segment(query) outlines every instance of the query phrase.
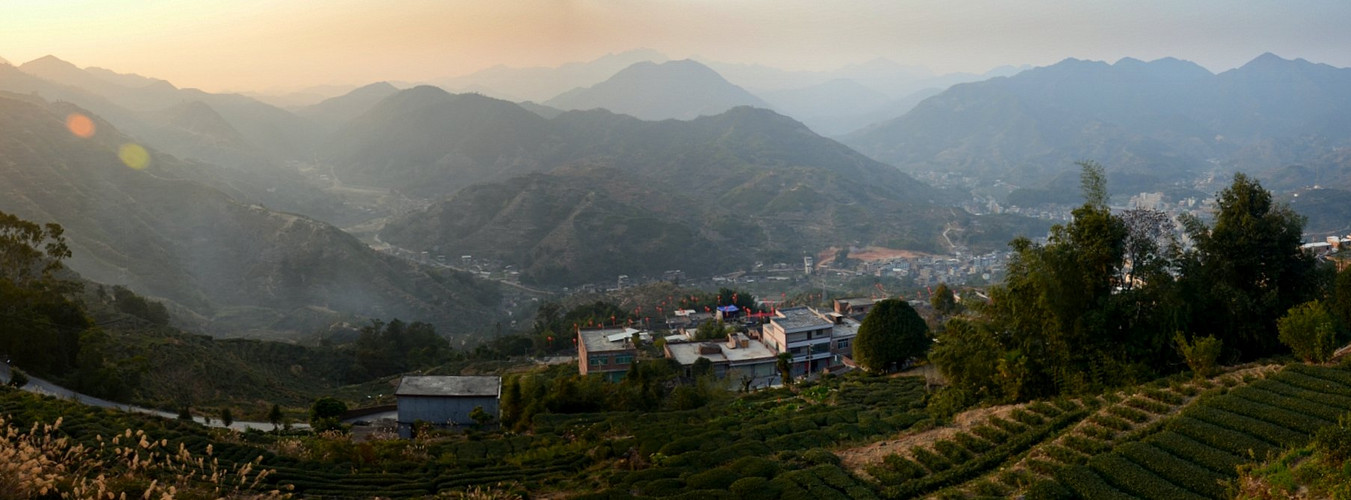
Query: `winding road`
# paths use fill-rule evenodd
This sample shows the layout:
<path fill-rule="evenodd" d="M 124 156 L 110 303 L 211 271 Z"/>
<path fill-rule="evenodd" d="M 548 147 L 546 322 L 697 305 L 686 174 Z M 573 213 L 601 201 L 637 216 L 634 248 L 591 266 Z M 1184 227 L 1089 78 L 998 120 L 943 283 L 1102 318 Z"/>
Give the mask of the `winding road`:
<path fill-rule="evenodd" d="M 82 404 L 121 411 L 154 415 L 170 419 L 177 419 L 177 414 L 175 413 L 113 402 L 79 393 L 62 387 L 43 379 L 29 375 L 29 382 L 20 389 L 25 391 L 75 401 Z M 275 427 L 269 422 L 234 421 L 228 428 L 235 430 L 242 431 L 253 429 L 263 431 L 271 431 Z M 192 420 L 198 424 L 220 428 L 227 427 L 218 419 L 213 419 L 207 422 L 205 417 L 195 416 Z M 11 371 L 8 363 L 0 363 L 0 382 L 8 384 L 11 379 Z M 292 428 L 308 429 L 310 425 L 303 423 L 293 423 Z"/>

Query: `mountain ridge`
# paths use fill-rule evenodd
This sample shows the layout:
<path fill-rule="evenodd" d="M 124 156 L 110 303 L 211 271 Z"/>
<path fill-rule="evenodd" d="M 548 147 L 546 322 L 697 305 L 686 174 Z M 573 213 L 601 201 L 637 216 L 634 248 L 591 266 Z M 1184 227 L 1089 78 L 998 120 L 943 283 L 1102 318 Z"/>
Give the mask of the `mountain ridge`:
<path fill-rule="evenodd" d="M 661 63 L 641 62 L 628 66 L 608 79 L 589 87 L 573 89 L 541 103 L 547 106 L 567 110 L 586 110 L 600 108 L 646 120 L 680 119 L 685 120 L 718 113 L 742 105 L 769 108 L 769 104 L 745 90 L 729 82 L 715 71 L 700 63 L 688 59 Z"/>
<path fill-rule="evenodd" d="M 64 116 L 87 112 L 68 104 L 49 104 L 0 96 L 0 125 L 9 132 L 0 138 L 1 209 L 31 220 L 62 223 L 74 253 L 69 266 L 94 281 L 125 285 L 146 295 L 169 300 L 195 313 L 185 321 L 210 332 L 239 334 L 251 331 L 271 331 L 272 325 L 291 324 L 314 309 L 331 311 L 315 321 L 301 322 L 306 329 L 364 316 L 429 321 L 448 333 L 467 333 L 478 326 L 474 318 L 493 318 L 494 288 L 459 274 L 429 274 L 391 257 L 381 256 L 353 237 L 332 226 L 297 215 L 271 211 L 259 205 L 241 203 L 224 193 L 174 174 L 190 166 L 150 149 L 151 164 L 143 170 L 128 168 L 118 161 L 118 147 L 132 141 L 95 115 L 97 133 L 90 139 L 77 138 L 65 129 Z"/>
<path fill-rule="evenodd" d="M 1351 104 L 1351 71 L 1265 55 L 1242 67 L 1215 75 L 1191 62 L 1168 58 L 1145 62 L 1125 57 L 1114 64 L 1070 59 L 1010 76 L 957 85 L 920 103 L 905 115 L 840 138 L 843 142 L 874 158 L 913 172 L 928 171 L 953 172 L 975 177 L 980 182 L 1016 179 L 1036 186 L 1072 169 L 1075 161 L 1092 158 L 1112 171 L 1154 176 L 1160 186 L 1199 177 L 1212 169 L 1273 169 L 1273 162 L 1297 163 L 1322 154 L 1315 150 L 1283 158 L 1253 158 L 1250 147 L 1316 133 L 1337 144 L 1351 139 L 1342 124 Z M 1265 76 L 1256 70 L 1275 66 L 1287 68 Z"/>

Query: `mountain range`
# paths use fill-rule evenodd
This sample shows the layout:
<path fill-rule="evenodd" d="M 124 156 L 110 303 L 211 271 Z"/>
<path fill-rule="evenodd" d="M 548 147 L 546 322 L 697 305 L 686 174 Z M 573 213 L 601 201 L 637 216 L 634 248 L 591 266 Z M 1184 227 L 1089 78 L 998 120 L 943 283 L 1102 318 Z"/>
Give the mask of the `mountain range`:
<path fill-rule="evenodd" d="M 1015 216 L 974 216 L 954 206 L 971 195 L 954 188 L 937 189 L 905 173 L 1026 188 L 1008 202 L 1074 194 L 1073 161 L 1089 159 L 1105 164 L 1114 192 L 1169 190 L 1205 197 L 1204 181 L 1242 169 L 1285 191 L 1323 185 L 1296 206 L 1323 207 L 1351 185 L 1349 70 L 1268 55 L 1218 75 L 1181 60 L 1095 62 L 1070 59 L 1048 67 L 901 96 L 874 87 L 941 78 L 881 60 L 834 72 L 790 75 L 801 83 L 758 92 L 693 60 L 646 62 L 641 51 L 571 68 L 590 82 L 540 104 L 511 102 L 477 94 L 377 82 L 312 104 L 283 109 L 243 95 L 210 94 L 151 78 L 75 66 L 50 56 L 16 67 L 0 63 L 0 90 L 6 93 L 7 129 L 3 210 L 68 225 L 78 250 L 73 266 L 90 277 L 170 301 L 205 328 L 276 330 L 348 317 L 404 315 L 464 331 L 471 317 L 492 317 L 493 288 L 458 275 L 435 275 L 378 255 L 330 223 L 360 228 L 361 234 L 408 250 L 492 257 L 517 267 L 527 283 L 560 286 L 680 269 L 697 276 L 740 269 L 755 261 L 787 262 L 832 247 L 869 245 L 944 253 L 954 247 L 997 250 L 1014 234 L 1039 234 L 1045 224 Z M 144 171 L 105 168 L 111 152 L 127 142 L 147 145 L 155 161 Z M 72 111 L 94 116 L 100 132 L 92 140 L 73 140 L 60 121 Z M 842 145 L 817 130 L 890 113 L 902 115 L 844 137 Z M 743 82 L 771 69 L 738 67 Z"/>
<path fill-rule="evenodd" d="M 669 59 L 664 55 L 652 49 L 636 49 L 614 54 L 608 54 L 592 61 L 570 63 L 555 67 L 540 67 L 514 68 L 500 65 L 457 77 L 434 80 L 428 83 L 458 93 L 477 93 L 505 100 L 542 102 L 573 89 L 595 85 L 613 76 L 621 70 L 637 63 L 663 63 Z"/>
<path fill-rule="evenodd" d="M 298 215 L 273 211 L 256 204 L 242 203 L 228 194 L 190 179 L 182 173 L 197 167 L 150 149 L 150 166 L 138 171 L 119 162 L 119 149 L 136 142 L 90 112 L 66 103 L 49 104 L 36 97 L 3 93 L 0 102 L 0 184 L 0 210 L 37 222 L 63 224 L 73 252 L 69 265 L 85 277 L 102 283 L 121 284 L 176 305 L 176 318 L 186 326 L 220 334 L 265 334 L 321 329 L 336 321 L 398 317 L 433 322 L 449 333 L 464 333 L 482 325 L 476 321 L 495 317 L 496 288 L 465 275 L 428 272 L 376 252 L 336 227 Z M 81 138 L 67 130 L 66 117 L 76 114 L 91 117 L 96 126 L 93 137 Z"/>
<path fill-rule="evenodd" d="M 949 224 L 963 225 L 971 216 L 941 207 L 949 193 L 933 189 L 887 165 L 875 162 L 773 111 L 742 106 L 717 115 L 688 120 L 645 121 L 603 110 L 567 111 L 549 120 L 509 102 L 472 94 L 451 94 L 433 87 L 418 87 L 392 95 L 336 135 L 327 160 L 344 182 L 376 185 L 427 198 L 454 193 L 428 209 L 391 220 L 380 239 L 408 249 L 455 248 L 521 265 L 524 280 L 555 285 L 612 278 L 616 274 L 648 275 L 675 268 L 715 273 L 758 260 L 790 260 L 828 246 L 858 243 L 941 252 L 939 233 Z"/>
<path fill-rule="evenodd" d="M 1071 59 L 1008 77 L 957 85 L 922 102 L 905 115 L 844 137 L 842 141 L 875 158 L 911 172 L 941 172 L 973 177 L 979 185 L 1001 181 L 1026 186 L 1040 186 L 1073 169 L 1075 160 L 1093 159 L 1108 167 L 1109 173 L 1136 176 L 1135 189 L 1151 190 L 1217 173 L 1220 178 L 1235 170 L 1261 173 L 1280 168 L 1327 161 L 1325 157 L 1351 139 L 1351 70 L 1264 54 L 1239 68 L 1215 74 L 1193 63 L 1169 58 L 1148 62 L 1126 58 L 1112 64 Z M 1343 162 L 1334 183 L 1351 182 Z"/>
<path fill-rule="evenodd" d="M 729 99 L 738 104 L 769 108 L 805 123 L 814 131 L 830 137 L 902 115 L 921 99 L 955 84 L 1014 74 L 1028 67 L 1001 66 L 983 74 L 959 73 L 937 75 L 924 68 L 902 65 L 882 58 L 825 71 L 785 70 L 757 64 L 726 63 L 698 56 L 671 66 L 669 57 L 650 49 L 635 49 L 585 62 L 571 63 L 556 67 L 513 68 L 498 66 L 456 78 L 436 80 L 430 83 L 456 93 L 472 92 L 510 101 L 540 103 L 563 109 L 587 109 L 599 107 L 648 119 L 687 118 L 726 110 Z M 653 85 L 673 87 L 670 92 L 653 92 Z M 651 108 L 670 106 L 666 111 L 656 112 Z M 638 94 L 656 102 L 637 100 Z M 573 102 L 580 94 L 586 95 L 584 100 Z M 708 67 L 707 72 L 692 65 Z"/>

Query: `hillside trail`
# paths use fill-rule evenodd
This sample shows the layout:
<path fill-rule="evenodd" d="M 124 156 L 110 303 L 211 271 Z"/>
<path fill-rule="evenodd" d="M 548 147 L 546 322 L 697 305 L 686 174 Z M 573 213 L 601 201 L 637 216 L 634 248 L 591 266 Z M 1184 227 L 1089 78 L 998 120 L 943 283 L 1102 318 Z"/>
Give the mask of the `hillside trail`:
<path fill-rule="evenodd" d="M 81 404 L 125 412 L 153 415 L 169 419 L 178 419 L 176 413 L 114 402 L 73 391 L 41 378 L 28 374 L 29 382 L 20 389 L 24 391 L 73 401 Z M 234 421 L 227 427 L 233 430 L 244 431 L 251 430 L 272 431 L 276 426 L 269 422 Z M 218 418 L 207 421 L 206 417 L 194 416 L 193 421 L 204 426 L 220 428 L 227 428 Z M 11 378 L 11 370 L 8 363 L 0 363 L 0 383 L 8 384 Z M 306 429 L 310 426 L 305 423 L 292 423 L 291 428 Z"/>
<path fill-rule="evenodd" d="M 866 466 L 883 462 L 884 457 L 894 454 L 904 454 L 915 446 L 930 448 L 938 441 L 951 438 L 955 434 L 968 430 L 995 417 L 1007 418 L 1010 412 L 1025 405 L 1018 404 L 978 408 L 955 415 L 951 424 L 927 429 L 903 433 L 896 438 L 884 440 L 853 448 L 836 451 L 836 455 L 840 457 L 844 469 L 853 471 L 862 475 L 866 475 Z"/>

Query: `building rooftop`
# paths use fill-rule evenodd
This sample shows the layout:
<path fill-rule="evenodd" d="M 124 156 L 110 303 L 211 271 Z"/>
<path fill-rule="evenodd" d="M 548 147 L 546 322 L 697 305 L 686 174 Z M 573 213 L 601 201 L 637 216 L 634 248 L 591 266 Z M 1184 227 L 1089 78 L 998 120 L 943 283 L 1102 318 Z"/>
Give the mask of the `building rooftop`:
<path fill-rule="evenodd" d="M 500 396 L 501 378 L 496 376 L 405 376 L 401 381 L 395 393 L 396 396 L 459 396 L 496 397 Z"/>
<path fill-rule="evenodd" d="M 597 353 L 609 351 L 621 351 L 635 349 L 629 341 L 634 333 L 638 333 L 640 331 L 632 328 L 608 328 L 610 329 L 582 330 L 579 333 L 588 353 Z M 612 341 L 612 337 L 618 339 Z"/>
<path fill-rule="evenodd" d="M 860 322 L 851 318 L 842 318 L 840 323 L 835 324 L 832 334 L 832 337 L 839 338 L 849 338 L 857 335 Z"/>
<path fill-rule="evenodd" d="M 846 303 L 847 304 L 854 307 L 869 306 L 875 304 L 878 300 L 871 298 L 864 298 L 861 297 L 857 298 L 849 298 L 835 299 L 836 302 Z"/>
<path fill-rule="evenodd" d="M 751 362 L 774 360 L 778 354 L 759 341 L 745 339 L 744 335 L 740 340 L 749 340 L 741 343 L 745 347 L 730 348 L 727 341 L 696 342 L 675 344 L 667 344 L 666 348 L 673 359 L 684 365 L 691 365 L 701 357 L 707 358 L 714 363 L 729 363 L 734 366 Z"/>
<path fill-rule="evenodd" d="M 832 322 L 826 320 L 807 307 L 796 307 L 798 308 L 782 309 L 778 311 L 779 317 L 772 318 L 771 321 L 777 324 L 786 331 L 808 330 L 812 329 L 827 328 L 832 326 Z"/>

